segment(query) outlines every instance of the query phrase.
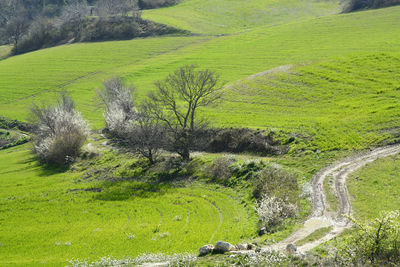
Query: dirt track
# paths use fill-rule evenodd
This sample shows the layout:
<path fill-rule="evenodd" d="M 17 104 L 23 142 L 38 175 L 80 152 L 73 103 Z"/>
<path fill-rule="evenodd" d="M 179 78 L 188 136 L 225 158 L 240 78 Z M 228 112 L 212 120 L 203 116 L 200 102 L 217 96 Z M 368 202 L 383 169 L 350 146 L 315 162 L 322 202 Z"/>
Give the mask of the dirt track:
<path fill-rule="evenodd" d="M 337 236 L 347 228 L 352 227 L 345 215 L 351 215 L 352 209 L 346 184 L 347 177 L 352 173 L 365 165 L 378 159 L 400 153 L 400 145 L 394 145 L 379 148 L 339 161 L 318 172 L 312 179 L 313 194 L 312 213 L 309 219 L 305 222 L 303 227 L 281 242 L 265 248 L 267 250 L 284 250 L 288 244 L 293 244 L 298 241 L 303 239 L 318 229 L 331 226 L 332 230 L 323 237 L 315 241 L 307 243 L 297 248 L 298 253 L 304 253 L 325 242 Z M 326 199 L 323 183 L 329 177 L 335 188 L 331 188 L 332 192 L 338 199 L 338 210 L 332 211 L 328 210 L 329 205 Z"/>

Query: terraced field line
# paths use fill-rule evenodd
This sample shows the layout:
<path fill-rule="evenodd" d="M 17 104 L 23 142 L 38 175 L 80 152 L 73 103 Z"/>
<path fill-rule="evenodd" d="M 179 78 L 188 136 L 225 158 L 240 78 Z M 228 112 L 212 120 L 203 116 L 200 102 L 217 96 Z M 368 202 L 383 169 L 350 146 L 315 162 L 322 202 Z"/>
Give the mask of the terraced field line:
<path fill-rule="evenodd" d="M 285 250 L 287 245 L 292 244 L 305 238 L 312 233 L 320 228 L 332 226 L 332 230 L 319 239 L 305 244 L 297 248 L 299 253 L 304 253 L 329 240 L 335 237 L 351 226 L 350 221 L 345 217 L 352 214 L 352 209 L 346 184 L 347 177 L 353 172 L 378 159 L 400 153 L 400 145 L 393 145 L 375 149 L 343 160 L 335 163 L 323 169 L 312 178 L 313 194 L 312 213 L 310 218 L 305 222 L 303 227 L 284 240 L 274 245 L 263 248 L 265 250 Z M 331 212 L 327 210 L 327 202 L 323 184 L 325 179 L 328 179 L 329 175 L 333 177 L 335 189 L 333 193 L 335 194 L 339 201 L 339 209 L 335 212 Z"/>

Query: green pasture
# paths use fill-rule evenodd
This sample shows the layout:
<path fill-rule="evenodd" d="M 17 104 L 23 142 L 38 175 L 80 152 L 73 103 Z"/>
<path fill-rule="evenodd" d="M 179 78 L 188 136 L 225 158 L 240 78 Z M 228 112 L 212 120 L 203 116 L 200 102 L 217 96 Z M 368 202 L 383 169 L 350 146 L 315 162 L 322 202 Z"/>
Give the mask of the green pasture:
<path fill-rule="evenodd" d="M 128 41 L 66 45 L 9 58 L 0 62 L 0 113 L 11 118 L 27 119 L 27 106 L 33 102 L 47 101 L 55 96 L 55 91 L 68 90 L 77 101 L 78 107 L 91 122 L 94 129 L 102 126 L 102 112 L 94 105 L 95 89 L 101 85 L 101 81 L 115 75 L 121 75 L 137 86 L 137 97 L 141 97 L 154 87 L 153 82 L 164 77 L 173 70 L 185 64 L 197 64 L 201 67 L 211 68 L 221 74 L 221 79 L 228 84 L 274 67 L 289 64 L 314 64 L 324 60 L 330 62 L 351 56 L 362 57 L 378 51 L 392 53 L 400 51 L 400 45 L 398 41 L 400 34 L 400 7 L 342 15 L 331 16 L 273 27 L 263 27 L 239 35 L 220 37 L 171 37 L 140 39 Z M 239 104 L 226 102 L 216 108 L 210 108 L 202 112 L 217 126 L 279 128 L 284 124 L 280 122 L 287 114 L 285 105 L 274 113 L 259 111 L 273 109 L 264 104 L 240 103 L 241 99 L 248 97 L 227 89 L 227 98 L 237 97 Z M 318 127 L 318 117 L 322 118 L 326 115 L 319 109 L 314 109 L 314 113 L 307 113 L 302 121 L 306 128 Z M 350 92 L 363 94 L 361 85 L 350 82 L 346 87 Z M 282 89 L 278 87 L 271 87 L 261 95 L 265 98 Z M 376 67 L 359 63 L 360 72 L 366 72 Z M 318 92 L 313 101 L 318 103 L 318 96 L 325 97 Z M 332 94 L 332 103 L 341 95 Z M 380 62 L 375 62 L 378 70 Z M 373 100 L 370 105 L 377 103 Z"/>
<path fill-rule="evenodd" d="M 400 67 L 400 54 L 381 54 L 354 56 L 339 60 L 328 60 L 303 66 L 294 66 L 286 72 L 278 72 L 243 81 L 233 86 L 223 103 L 215 111 L 221 118 L 234 124 L 243 122 L 242 118 L 235 114 L 240 114 L 240 110 L 247 110 L 246 118 L 251 118 L 247 125 L 251 127 L 264 126 L 299 134 L 311 148 L 325 150 L 359 149 L 376 145 L 386 139 L 394 138 L 399 128 L 400 105 L 398 100 L 400 96 L 400 76 L 397 71 Z M 222 112 L 227 109 L 231 114 Z"/>
<path fill-rule="evenodd" d="M 355 172 L 348 180 L 348 189 L 350 194 L 354 212 L 357 219 L 366 220 L 371 220 L 380 217 L 380 212 L 388 211 L 399 210 L 400 204 L 400 155 L 380 159 Z"/>
<path fill-rule="evenodd" d="M 184 0 L 177 5 L 167 8 L 148 10 L 144 11 L 143 17 L 154 21 L 190 31 L 199 34 L 230 34 L 239 32 L 261 26 L 273 26 L 298 20 L 302 20 L 337 13 L 341 11 L 341 2 L 334 0 L 256 0 Z"/>
<path fill-rule="evenodd" d="M 193 184 L 189 187 L 167 184 L 151 184 L 138 181 L 129 181 L 111 182 L 95 180 L 85 180 L 83 175 L 87 169 L 79 169 L 79 163 L 76 171 L 60 171 L 41 167 L 31 154 L 29 144 L 1 151 L 0 152 L 0 266 L 26 266 L 44 264 L 51 266 L 62 266 L 73 258 L 94 260 L 111 255 L 118 258 L 135 256 L 142 253 L 151 253 L 195 252 L 200 246 L 220 240 L 226 240 L 234 243 L 253 236 L 256 232 L 257 219 L 252 208 L 244 206 L 240 196 L 232 190 L 211 185 Z M 101 169 L 105 164 L 118 163 L 130 167 L 136 159 L 110 154 L 102 162 L 96 162 L 96 170 Z"/>

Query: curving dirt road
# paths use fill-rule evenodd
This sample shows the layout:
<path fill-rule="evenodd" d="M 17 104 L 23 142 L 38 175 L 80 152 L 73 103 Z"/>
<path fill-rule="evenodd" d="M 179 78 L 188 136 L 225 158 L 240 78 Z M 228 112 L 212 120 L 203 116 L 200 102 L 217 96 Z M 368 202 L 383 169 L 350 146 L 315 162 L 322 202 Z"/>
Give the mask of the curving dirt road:
<path fill-rule="evenodd" d="M 284 240 L 276 244 L 263 248 L 266 250 L 285 250 L 287 245 L 292 244 L 303 239 L 318 229 L 326 227 L 332 227 L 331 231 L 321 238 L 312 242 L 307 243 L 297 248 L 298 253 L 304 253 L 329 240 L 335 237 L 352 225 L 344 215 L 351 215 L 352 209 L 346 184 L 347 177 L 352 173 L 369 163 L 381 158 L 393 155 L 400 153 L 400 145 L 393 145 L 375 149 L 343 160 L 335 163 L 322 170 L 315 175 L 312 180 L 313 194 L 312 209 L 312 213 L 309 219 L 305 222 L 303 227 Z M 327 202 L 323 184 L 329 176 L 334 186 L 332 192 L 338 199 L 338 210 L 334 211 L 330 211 L 328 202 Z"/>

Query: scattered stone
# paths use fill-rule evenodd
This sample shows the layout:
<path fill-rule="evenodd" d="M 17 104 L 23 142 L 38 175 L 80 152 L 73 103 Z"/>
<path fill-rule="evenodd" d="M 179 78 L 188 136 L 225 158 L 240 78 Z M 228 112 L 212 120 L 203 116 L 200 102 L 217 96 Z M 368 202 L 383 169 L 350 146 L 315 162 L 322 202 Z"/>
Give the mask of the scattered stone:
<path fill-rule="evenodd" d="M 209 244 L 207 245 L 206 245 L 200 248 L 199 251 L 199 256 L 203 256 L 208 254 L 212 252 L 214 250 L 214 246 L 210 244 Z"/>
<path fill-rule="evenodd" d="M 259 232 L 259 236 L 265 235 L 267 232 L 267 231 L 266 227 L 262 227 Z"/>
<path fill-rule="evenodd" d="M 292 255 L 296 253 L 297 249 L 297 247 L 293 244 L 288 244 L 286 247 L 286 252 L 290 255 Z"/>
<path fill-rule="evenodd" d="M 238 251 L 243 250 L 247 250 L 248 248 L 248 244 L 245 244 L 239 243 L 235 245 L 236 250 L 240 250 Z"/>
<path fill-rule="evenodd" d="M 224 253 L 230 251 L 232 251 L 236 248 L 233 245 L 227 242 L 222 241 L 218 241 L 215 246 L 214 250 L 215 252 Z"/>
<path fill-rule="evenodd" d="M 235 258 L 237 256 L 233 254 L 228 256 L 230 257 L 228 258 Z"/>

